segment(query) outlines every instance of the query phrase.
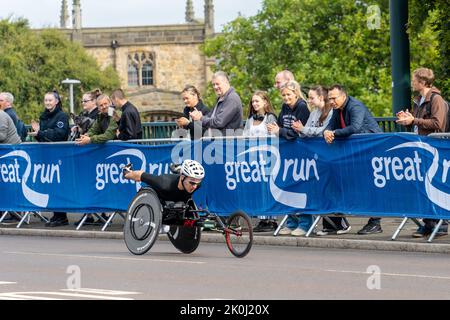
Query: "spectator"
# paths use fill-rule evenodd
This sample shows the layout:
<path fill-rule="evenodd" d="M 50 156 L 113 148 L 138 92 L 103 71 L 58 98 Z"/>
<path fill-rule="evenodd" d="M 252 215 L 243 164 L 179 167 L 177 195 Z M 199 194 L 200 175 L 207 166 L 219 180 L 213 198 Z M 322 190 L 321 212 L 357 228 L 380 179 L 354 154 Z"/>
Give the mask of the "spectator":
<path fill-rule="evenodd" d="M 305 125 L 310 114 L 306 101 L 301 91 L 300 85 L 295 81 L 290 81 L 281 86 L 281 93 L 284 102 L 277 123 L 268 124 L 268 132 L 289 140 L 294 140 L 299 134 L 294 130 L 292 126 L 296 121 L 299 121 Z M 312 216 L 301 214 L 299 216 L 290 214 L 287 220 L 286 227 L 282 228 L 279 233 L 281 235 L 304 236 L 312 224 Z"/>
<path fill-rule="evenodd" d="M 110 140 L 114 140 L 118 126 L 117 123 L 120 119 L 119 115 L 117 113 L 112 106 L 111 100 L 107 95 L 103 95 L 103 94 L 97 97 L 96 101 L 99 111 L 98 115 L 96 120 L 86 134 L 80 136 L 80 138 L 76 140 L 76 145 L 85 145 L 91 143 L 104 143 Z"/>
<path fill-rule="evenodd" d="M 263 91 L 256 91 L 253 95 L 251 100 L 249 104 L 249 113 L 244 130 L 244 135 L 253 137 L 254 136 L 268 136 L 269 134 L 267 126 L 270 123 L 276 123 L 277 119 L 274 113 L 274 110 L 269 97 L 267 93 Z"/>
<path fill-rule="evenodd" d="M 281 94 L 284 101 L 277 123 L 272 123 L 268 125 L 269 132 L 289 140 L 297 139 L 298 134 L 292 127 L 293 123 L 298 120 L 303 124 L 306 124 L 310 114 L 306 100 L 301 91 L 300 85 L 295 81 L 289 81 L 281 87 Z"/>
<path fill-rule="evenodd" d="M 21 140 L 17 133 L 16 128 L 12 119 L 7 113 L 0 108 L 0 144 L 17 144 L 21 143 Z M 3 219 L 2 223 L 8 224 L 9 223 L 15 223 L 19 220 L 15 215 L 9 214 Z M 0 218 L 4 213 L 0 211 Z"/>
<path fill-rule="evenodd" d="M 74 141 L 79 138 L 82 134 L 86 134 L 86 133 L 93 124 L 97 118 L 99 111 L 97 107 L 96 100 L 99 95 L 101 95 L 101 91 L 97 88 L 96 90 L 83 94 L 81 103 L 82 101 L 83 110 L 78 117 L 75 117 L 75 126 L 72 127 L 71 132 L 70 141 Z"/>
<path fill-rule="evenodd" d="M 28 133 L 24 123 L 20 120 L 15 111 L 13 105 L 14 100 L 14 96 L 11 93 L 7 92 L 3 92 L 1 93 L 0 94 L 0 109 L 6 112 L 11 118 L 17 130 L 17 132 L 22 141 L 25 141 L 27 137 Z"/>
<path fill-rule="evenodd" d="M 111 99 L 107 95 L 101 94 L 95 100 L 98 107 L 98 113 L 97 118 L 86 134 L 82 135 L 74 142 L 80 146 L 92 143 L 104 143 L 110 140 L 114 140 L 118 126 L 117 123 L 120 118 L 112 106 Z M 100 218 L 96 222 L 93 216 L 89 214 L 84 223 L 87 225 L 100 225 L 104 223 Z M 107 220 L 109 218 L 104 212 L 101 215 L 103 219 Z M 74 225 L 78 226 L 83 219 L 83 217 Z"/>
<path fill-rule="evenodd" d="M 363 103 L 356 99 L 347 95 L 346 91 L 343 86 L 336 84 L 329 89 L 328 96 L 330 103 L 334 110 L 333 115 L 329 123 L 324 132 L 324 137 L 327 143 L 331 144 L 334 141 L 335 137 L 347 137 L 353 134 L 364 133 L 378 133 L 382 131 L 368 109 Z M 366 225 L 357 233 L 361 235 L 378 233 L 382 233 L 381 222 L 381 218 L 375 218 L 371 217 Z"/>
<path fill-rule="evenodd" d="M 186 86 L 181 93 L 185 106 L 184 111 L 183 109 L 184 117 L 177 118 L 176 121 L 177 125 L 181 128 L 188 129 L 190 133 L 190 139 L 200 139 L 206 129 L 202 129 L 202 125 L 201 121 L 193 121 L 190 115 L 191 112 L 195 111 L 199 111 L 203 114 L 209 114 L 209 109 L 204 105 L 199 92 L 196 87 L 192 86 Z"/>
<path fill-rule="evenodd" d="M 277 121 L 271 102 L 267 93 L 263 91 L 255 91 L 249 104 L 249 115 L 243 132 L 244 136 L 253 137 L 260 137 L 269 135 L 267 124 Z M 273 231 L 278 227 L 275 217 L 265 216 L 259 216 L 260 221 L 254 229 L 253 232 L 264 232 Z"/>
<path fill-rule="evenodd" d="M 274 87 L 281 91 L 281 87 L 285 85 L 287 82 L 296 80 L 295 79 L 294 76 L 292 72 L 288 70 L 284 70 L 276 74 L 274 86 Z"/>
<path fill-rule="evenodd" d="M 324 131 L 328 124 L 333 114 L 333 109 L 328 100 L 328 90 L 322 86 L 315 86 L 310 89 L 308 93 L 308 101 L 313 110 L 311 113 L 305 126 L 302 125 L 300 121 L 294 122 L 293 126 L 294 130 L 298 132 L 301 137 L 313 137 L 322 136 Z M 351 228 L 346 218 L 342 217 L 329 217 L 332 223 L 325 219 L 323 219 L 323 229 L 315 234 L 321 236 L 332 234 L 344 234 L 349 232 Z"/>
<path fill-rule="evenodd" d="M 122 89 L 115 89 L 111 95 L 111 100 L 115 106 L 121 109 L 122 113 L 121 117 L 119 121 L 116 137 L 119 140 L 123 140 L 142 139 L 142 127 L 139 113 L 136 107 L 127 100 L 124 93 Z"/>
<path fill-rule="evenodd" d="M 67 141 L 69 134 L 69 119 L 67 114 L 62 109 L 62 103 L 59 94 L 55 91 L 46 93 L 44 98 L 45 110 L 40 117 L 39 123 L 33 120 L 31 124 L 33 132 L 29 134 L 35 137 L 38 142 L 48 142 Z M 67 213 L 61 212 L 54 212 L 54 215 L 46 225 L 46 226 L 51 227 L 63 226 L 68 224 Z"/>
<path fill-rule="evenodd" d="M 236 130 L 242 127 L 242 120 L 243 110 L 241 100 L 239 96 L 231 86 L 228 77 L 226 73 L 219 71 L 214 74 L 212 80 L 212 85 L 217 96 L 217 101 L 215 107 L 208 115 L 203 115 L 202 111 L 194 111 L 190 113 L 192 119 L 195 121 L 201 120 L 203 128 L 208 129 L 208 135 L 213 136 L 219 134 L 213 134 L 213 129 L 220 130 L 221 135 L 235 135 Z"/>
<path fill-rule="evenodd" d="M 18 134 L 12 118 L 4 111 L 0 108 L 0 144 L 17 144 L 21 143 L 21 140 Z"/>
<path fill-rule="evenodd" d="M 413 91 L 420 94 L 414 98 L 414 111 L 412 115 L 408 110 L 397 113 L 397 123 L 409 127 L 413 126 L 415 134 L 426 135 L 436 132 L 445 132 L 447 117 L 448 107 L 444 99 L 442 98 L 440 90 L 433 86 L 435 78 L 432 70 L 425 68 L 418 68 L 413 72 L 412 87 Z M 429 236 L 432 232 L 439 220 L 437 219 L 423 219 L 424 226 L 419 227 L 417 231 L 412 234 L 413 237 L 422 237 Z M 448 234 L 448 222 L 444 220 L 436 235 L 441 236 Z"/>

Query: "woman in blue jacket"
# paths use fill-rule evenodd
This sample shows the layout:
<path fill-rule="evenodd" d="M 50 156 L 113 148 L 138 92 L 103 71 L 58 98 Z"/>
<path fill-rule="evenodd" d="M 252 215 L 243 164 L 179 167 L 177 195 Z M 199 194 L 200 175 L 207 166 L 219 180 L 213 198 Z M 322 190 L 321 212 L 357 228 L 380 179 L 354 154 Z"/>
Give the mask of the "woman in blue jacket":
<path fill-rule="evenodd" d="M 44 102 L 45 110 L 41 115 L 38 124 L 36 121 L 32 121 L 31 125 L 33 130 L 30 135 L 35 137 L 38 142 L 48 142 L 67 141 L 70 132 L 69 125 L 69 117 L 62 109 L 62 103 L 59 95 L 56 91 L 45 93 Z M 67 213 L 63 212 L 55 212 L 53 216 L 47 224 L 46 222 L 46 226 L 53 227 L 68 225 Z"/>
<path fill-rule="evenodd" d="M 296 122 L 300 121 L 302 125 L 306 124 L 310 114 L 310 112 L 305 98 L 301 91 L 300 84 L 295 81 L 289 81 L 280 88 L 283 101 L 282 109 L 278 118 L 278 122 L 267 125 L 269 132 L 289 140 L 294 140 L 299 136 L 294 127 Z M 290 215 L 286 223 L 286 227 L 282 228 L 279 233 L 281 235 L 304 236 L 312 224 L 312 215 L 298 214 L 300 215 Z"/>

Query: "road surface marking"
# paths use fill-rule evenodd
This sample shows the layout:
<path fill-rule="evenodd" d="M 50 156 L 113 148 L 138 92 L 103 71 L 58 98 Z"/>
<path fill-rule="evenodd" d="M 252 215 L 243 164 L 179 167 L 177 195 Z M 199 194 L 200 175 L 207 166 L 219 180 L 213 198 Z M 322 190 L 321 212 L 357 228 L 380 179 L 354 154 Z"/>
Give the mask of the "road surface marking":
<path fill-rule="evenodd" d="M 387 273 L 380 273 L 380 276 L 384 276 L 405 277 L 409 277 L 420 278 L 433 279 L 446 280 L 450 280 L 450 277 L 440 276 L 421 275 L 411 274 L 407 274 Z M 326 272 L 347 273 L 361 274 L 368 275 L 372 275 L 372 273 L 360 271 L 355 271 L 339 270 L 335 270 L 329 269 L 331 270 L 322 270 Z"/>
<path fill-rule="evenodd" d="M 34 292 L 18 292 L 4 293 L 0 294 L 0 299 L 4 298 L 9 299 L 16 299 L 39 300 L 62 300 L 58 297 L 63 297 L 62 299 L 63 301 L 65 296 L 65 298 L 91 299 L 104 300 L 135 300 L 131 298 L 108 296 L 103 295 L 85 294 L 74 293 L 54 292 L 42 292 L 38 291 Z M 56 296 L 56 298 L 52 296 Z"/>
<path fill-rule="evenodd" d="M 0 281 L 0 285 L 17 284 L 15 283 L 17 282 L 10 282 L 4 281 Z"/>
<path fill-rule="evenodd" d="M 50 256 L 76 258 L 99 259 L 112 260 L 137 261 L 150 262 L 157 262 L 174 263 L 197 264 L 206 264 L 206 262 L 198 261 L 176 260 L 153 259 L 151 258 L 146 259 L 142 258 L 124 258 L 120 257 L 100 256 L 79 255 L 67 254 L 58 254 L 48 253 L 26 252 L 3 252 L 6 254 L 27 255 Z"/>
<path fill-rule="evenodd" d="M 87 288 L 80 288 L 78 289 L 62 289 L 62 291 L 65 291 L 79 293 L 89 293 L 93 294 L 110 295 L 133 295 L 139 294 L 141 293 L 137 292 L 117 291 L 115 290 L 97 289 Z"/>

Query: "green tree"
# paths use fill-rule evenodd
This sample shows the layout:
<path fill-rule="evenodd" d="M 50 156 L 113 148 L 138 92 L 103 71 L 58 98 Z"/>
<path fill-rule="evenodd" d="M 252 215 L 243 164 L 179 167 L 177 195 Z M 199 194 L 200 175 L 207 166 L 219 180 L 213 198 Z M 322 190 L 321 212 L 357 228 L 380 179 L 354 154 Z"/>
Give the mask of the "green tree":
<path fill-rule="evenodd" d="M 246 104 L 250 99 L 251 93 L 257 89 L 268 90 L 276 107 L 280 108 L 280 96 L 273 88 L 274 78 L 277 72 L 286 69 L 291 70 L 304 88 L 315 84 L 330 85 L 334 83 L 344 84 L 351 95 L 363 101 L 376 116 L 388 116 L 392 115 L 391 104 L 391 71 L 389 13 L 389 0 L 356 1 L 346 0 L 264 0 L 261 11 L 251 18 L 239 17 L 224 27 L 223 33 L 205 43 L 204 51 L 207 56 L 217 57 L 218 61 L 215 68 L 229 73 L 234 86 Z M 435 54 L 434 42 L 424 49 L 418 42 L 412 42 L 412 53 L 420 53 L 420 59 L 430 61 Z M 381 14 L 373 17 L 370 13 L 374 4 Z M 434 36 L 433 30 L 425 29 L 430 36 Z"/>
<path fill-rule="evenodd" d="M 412 61 L 411 66 L 412 70 L 420 66 L 431 68 L 435 71 L 436 81 L 436 86 L 440 88 L 444 96 L 450 97 L 450 62 L 448 58 L 450 55 L 450 12 L 448 9 L 450 6 L 450 0 L 409 0 L 409 28 L 412 53 Z"/>
<path fill-rule="evenodd" d="M 98 88 L 104 91 L 112 90 L 120 85 L 119 77 L 111 67 L 101 70 L 94 58 L 88 55 L 82 46 L 67 39 L 65 35 L 56 29 L 48 29 L 38 32 L 31 30 L 26 20 L 20 19 L 16 21 L 0 20 L 0 75 L 0 91 L 8 91 L 14 94 L 16 110 L 24 122 L 28 123 L 33 119 L 37 119 L 44 109 L 43 104 L 44 94 L 54 89 L 58 90 L 63 100 L 64 109 L 68 112 L 68 88 L 61 84 L 60 81 L 67 78 L 79 79 L 82 84 L 81 90 L 76 90 L 76 101 L 80 101 L 82 92 Z"/>

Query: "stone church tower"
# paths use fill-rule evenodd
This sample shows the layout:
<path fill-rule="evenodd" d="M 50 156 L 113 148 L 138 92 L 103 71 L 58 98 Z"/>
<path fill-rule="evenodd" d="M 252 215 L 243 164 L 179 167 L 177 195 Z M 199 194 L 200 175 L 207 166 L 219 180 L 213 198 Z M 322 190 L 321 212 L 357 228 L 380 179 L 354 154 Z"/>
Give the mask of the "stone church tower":
<path fill-rule="evenodd" d="M 81 0 L 72 0 L 72 28 L 68 28 L 67 0 L 62 0 L 60 23 L 61 29 L 71 41 L 79 41 L 91 55 L 95 57 L 101 67 L 113 66 L 120 76 L 122 88 L 126 90 L 130 101 L 137 106 L 144 121 L 170 121 L 182 114 L 183 104 L 180 95 L 181 90 L 188 84 L 196 86 L 204 94 L 207 85 L 211 79 L 210 67 L 215 63 L 214 59 L 209 59 L 204 56 L 200 48 L 206 38 L 214 35 L 214 9 L 212 0 L 204 0 L 204 19 L 195 18 L 192 0 L 186 0 L 185 23 L 172 25 L 155 25 L 132 27 L 82 28 Z"/>

